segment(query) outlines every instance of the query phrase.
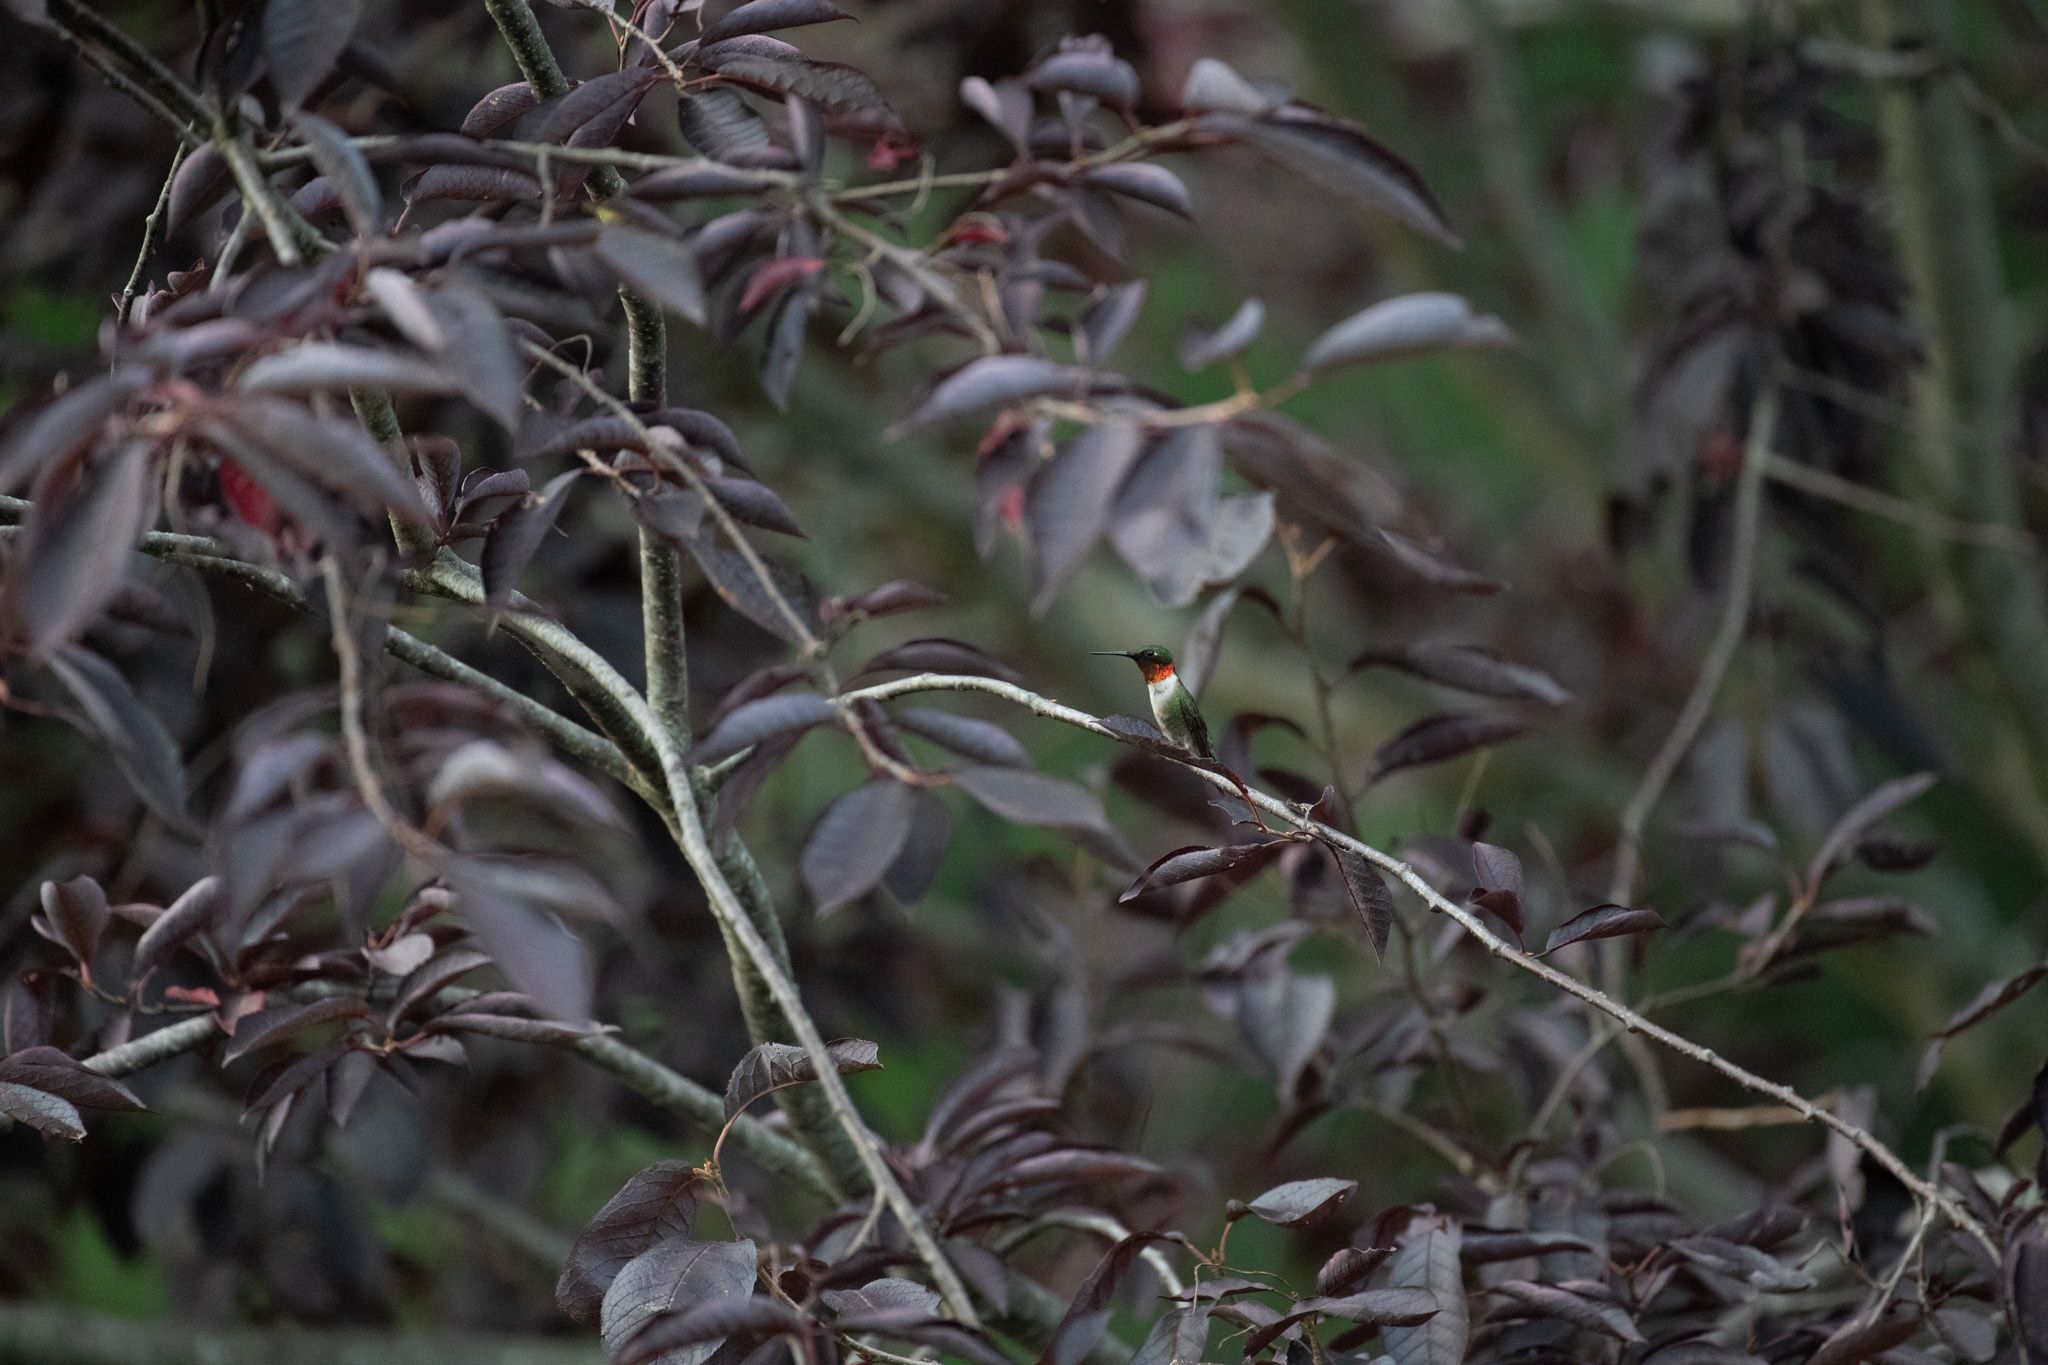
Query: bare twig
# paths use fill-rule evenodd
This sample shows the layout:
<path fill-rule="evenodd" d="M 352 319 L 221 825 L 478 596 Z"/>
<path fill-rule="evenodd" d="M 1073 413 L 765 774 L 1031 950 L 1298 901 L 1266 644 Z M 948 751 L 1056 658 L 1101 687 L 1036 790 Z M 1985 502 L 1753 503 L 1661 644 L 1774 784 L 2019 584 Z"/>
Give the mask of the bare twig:
<path fill-rule="evenodd" d="M 377 774 L 364 717 L 363 666 L 351 626 L 351 598 L 338 559 L 331 553 L 322 557 L 321 566 L 330 616 L 330 635 L 340 674 L 340 714 L 344 748 L 357 791 L 370 813 L 391 838 L 414 857 L 434 864 L 442 851 L 436 843 L 410 824 L 390 803 Z"/>
<path fill-rule="evenodd" d="M 145 220 L 144 232 L 133 267 L 118 299 L 115 316 L 117 323 L 125 323 L 131 306 L 138 293 L 151 256 L 157 244 L 166 218 L 171 190 L 189 149 L 182 144 L 174 155 L 153 208 Z"/>
<path fill-rule="evenodd" d="M 2021 527 L 2006 524 L 1963 520 L 1826 471 L 1770 453 L 1765 460 L 1765 474 L 1770 480 L 1875 516 L 1886 518 L 1921 532 L 1925 536 L 1998 550 L 2032 558 L 2040 553 L 2032 537 Z"/>
<path fill-rule="evenodd" d="M 1632 893 L 1640 863 L 1640 844 L 1647 819 L 1693 744 L 1747 629 L 1761 519 L 1761 491 L 1776 422 L 1776 396 L 1768 389 L 1752 410 L 1748 443 L 1737 484 L 1726 600 L 1721 623 L 1678 717 L 1624 809 L 1607 901 L 1624 904 Z"/>

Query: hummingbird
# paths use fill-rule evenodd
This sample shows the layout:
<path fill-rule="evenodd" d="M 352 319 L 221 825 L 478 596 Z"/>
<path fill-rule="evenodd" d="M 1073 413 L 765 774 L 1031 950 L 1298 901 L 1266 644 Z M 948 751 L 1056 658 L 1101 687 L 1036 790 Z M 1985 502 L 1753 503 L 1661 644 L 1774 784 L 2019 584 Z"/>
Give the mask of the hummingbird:
<path fill-rule="evenodd" d="M 1191 693 L 1178 678 L 1171 654 L 1163 648 L 1152 646 L 1136 651 L 1090 651 L 1099 656 L 1129 658 L 1137 664 L 1146 682 L 1152 711 L 1159 728 L 1170 742 L 1202 759 L 1215 761 L 1207 725 Z"/>

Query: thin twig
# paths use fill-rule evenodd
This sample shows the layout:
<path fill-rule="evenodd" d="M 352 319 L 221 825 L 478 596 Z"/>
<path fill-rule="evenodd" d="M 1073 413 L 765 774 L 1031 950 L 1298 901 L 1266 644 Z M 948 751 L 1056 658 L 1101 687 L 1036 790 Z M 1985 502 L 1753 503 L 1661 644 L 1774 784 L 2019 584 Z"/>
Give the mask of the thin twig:
<path fill-rule="evenodd" d="M 144 223 L 144 232 L 133 267 L 118 299 L 115 316 L 117 323 L 125 323 L 131 306 L 139 291 L 150 258 L 157 244 L 167 216 L 168 203 L 177 174 L 184 162 L 188 148 L 182 144 L 175 153 L 156 202 Z"/>
<path fill-rule="evenodd" d="M 321 566 L 330 618 L 330 637 L 339 668 L 340 716 L 344 748 L 358 794 L 375 820 L 406 853 L 431 864 L 439 864 L 442 848 L 416 828 L 392 806 L 377 775 L 364 714 L 364 670 L 351 625 L 351 598 L 338 558 L 330 552 L 322 557 Z"/>
<path fill-rule="evenodd" d="M 1696 739 L 1745 634 L 1750 611 L 1762 507 L 1761 490 L 1776 421 L 1776 392 L 1767 389 L 1752 411 L 1748 444 L 1736 487 L 1733 531 L 1729 559 L 1729 581 L 1721 624 L 1678 717 L 1624 809 L 1621 819 L 1615 865 L 1607 896 L 1610 903 L 1626 903 L 1632 893 L 1640 863 L 1640 845 L 1646 821 Z"/>
<path fill-rule="evenodd" d="M 2020 527 L 2000 523 L 1967 521 L 1944 514 L 1934 509 L 1773 453 L 1765 457 L 1765 474 L 1770 480 L 1869 514 L 1892 520 L 1932 537 L 2008 552 L 2030 558 L 2038 557 L 2039 551 L 2032 537 Z"/>

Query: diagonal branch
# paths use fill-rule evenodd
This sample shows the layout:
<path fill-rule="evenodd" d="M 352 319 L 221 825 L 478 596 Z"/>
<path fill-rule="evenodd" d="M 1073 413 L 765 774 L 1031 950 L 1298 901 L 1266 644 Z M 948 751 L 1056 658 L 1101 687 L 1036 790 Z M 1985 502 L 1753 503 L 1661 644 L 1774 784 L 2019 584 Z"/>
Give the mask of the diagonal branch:
<path fill-rule="evenodd" d="M 1625 1032 L 1638 1034 L 1712 1069 L 1750 1091 L 1769 1098 L 1837 1134 L 1887 1170 L 1922 1203 L 1937 1206 L 1950 1221 L 1995 1252 L 1996 1246 L 1986 1229 L 1955 1198 L 1916 1172 L 1874 1135 L 1780 1083 L 1768 1079 L 1659 1024 L 1592 985 L 1571 976 L 1507 943 L 1467 908 L 1447 898 L 1408 863 L 1304 814 L 1301 809 L 1257 789 L 1250 789 L 1251 804 L 1302 831 L 1358 855 L 1407 885 L 1429 908 L 1450 917 L 1491 954 L 1612 1018 Z M 909 694 L 940 691 L 979 692 L 1001 698 L 1039 715 L 1123 743 L 1127 738 L 1093 715 L 1049 699 L 1020 686 L 987 677 L 928 673 L 894 680 L 845 693 L 843 698 L 881 701 Z M 1199 778 L 1229 795 L 1241 795 L 1235 782 L 1223 774 L 1188 764 Z"/>

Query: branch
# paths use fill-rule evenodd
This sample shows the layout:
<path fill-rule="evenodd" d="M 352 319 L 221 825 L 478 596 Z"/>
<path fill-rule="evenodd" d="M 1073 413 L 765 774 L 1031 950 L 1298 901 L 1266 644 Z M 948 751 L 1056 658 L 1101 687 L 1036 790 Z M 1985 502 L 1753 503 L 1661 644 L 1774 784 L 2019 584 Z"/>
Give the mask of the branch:
<path fill-rule="evenodd" d="M 654 1103 L 677 1111 L 706 1133 L 716 1133 L 727 1123 L 722 1098 L 657 1060 L 603 1033 L 559 1044 L 613 1075 Z M 207 1013 L 180 1021 L 85 1059 L 84 1067 L 117 1080 L 204 1046 L 221 1036 L 215 1015 Z M 809 1151 L 747 1114 L 734 1123 L 726 1141 L 771 1174 L 819 1198 L 835 1199 L 829 1178 Z M 441 1002 L 460 1003 L 478 992 L 453 986 L 436 997 Z"/>
<path fill-rule="evenodd" d="M 758 974 L 818 1073 L 818 1084 L 873 1186 L 893 1213 L 953 1315 L 966 1326 L 978 1326 L 972 1300 L 920 1213 L 885 1161 L 879 1141 L 862 1120 L 817 1026 L 808 1014 L 792 978 L 774 954 L 722 870 L 691 791 L 690 774 L 681 749 L 647 704 L 605 660 L 559 624 L 515 611 L 502 618 L 509 634 L 534 639 L 576 661 L 595 689 L 610 697 L 656 754 L 674 818 L 671 829 L 723 929 Z M 481 605 L 484 594 L 473 570 L 448 555 L 418 579 L 430 587 Z"/>
<path fill-rule="evenodd" d="M 1594 987 L 1508 944 L 1467 908 L 1445 897 L 1408 863 L 1305 815 L 1301 809 L 1257 789 L 1250 789 L 1251 804 L 1304 832 L 1358 855 L 1407 885 L 1429 908 L 1450 917 L 1491 954 L 1613 1018 L 1626 1032 L 1636 1033 L 1716 1071 L 1747 1090 L 1768 1097 L 1845 1139 L 1889 1172 L 1920 1201 L 1936 1205 L 1951 1222 L 1996 1252 L 1990 1234 L 1954 1197 L 1922 1177 L 1877 1138 L 1780 1083 L 1771 1081 L 1660 1025 Z M 844 693 L 842 699 L 882 701 L 909 694 L 940 691 L 985 693 L 1003 699 L 1044 717 L 1123 743 L 1127 738 L 1094 716 L 998 679 L 962 675 L 920 674 Z M 1226 775 L 1190 765 L 1190 771 L 1225 794 L 1243 796 L 1235 782 Z"/>
<path fill-rule="evenodd" d="M 51 25 L 69 40 L 89 40 L 116 58 L 134 84 L 143 88 L 160 108 L 159 114 L 193 140 L 203 140 L 198 132 L 210 126 L 211 115 L 203 99 L 135 40 L 79 0 L 48 0 L 47 12 Z"/>

